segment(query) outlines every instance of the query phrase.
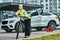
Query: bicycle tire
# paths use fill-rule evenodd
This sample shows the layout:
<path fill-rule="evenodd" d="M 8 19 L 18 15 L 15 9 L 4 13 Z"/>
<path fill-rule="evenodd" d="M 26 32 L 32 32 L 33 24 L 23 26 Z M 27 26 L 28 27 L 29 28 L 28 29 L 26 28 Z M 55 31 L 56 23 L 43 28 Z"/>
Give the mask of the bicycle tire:
<path fill-rule="evenodd" d="M 18 39 L 19 33 L 19 25 L 21 24 L 18 24 L 17 28 L 17 32 L 16 39 Z"/>
<path fill-rule="evenodd" d="M 17 27 L 17 33 L 16 38 L 17 40 L 19 35 L 20 29 L 19 31 L 20 27 L 24 27 L 23 26 L 21 23 L 23 22 L 21 22 L 21 18 L 20 17 L 20 21 Z"/>

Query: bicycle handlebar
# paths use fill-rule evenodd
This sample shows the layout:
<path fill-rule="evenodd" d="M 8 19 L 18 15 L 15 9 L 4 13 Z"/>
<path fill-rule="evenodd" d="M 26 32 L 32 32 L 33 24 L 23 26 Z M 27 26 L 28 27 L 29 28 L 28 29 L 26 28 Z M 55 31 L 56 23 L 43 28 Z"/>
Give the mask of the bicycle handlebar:
<path fill-rule="evenodd" d="M 28 17 L 22 16 L 18 16 L 22 18 L 26 18 Z"/>

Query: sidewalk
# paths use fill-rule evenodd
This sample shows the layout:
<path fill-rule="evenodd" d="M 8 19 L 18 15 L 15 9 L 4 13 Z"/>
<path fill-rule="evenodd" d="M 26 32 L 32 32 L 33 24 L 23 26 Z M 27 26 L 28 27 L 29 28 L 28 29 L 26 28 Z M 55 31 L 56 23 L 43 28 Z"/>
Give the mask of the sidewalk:
<path fill-rule="evenodd" d="M 35 31 L 31 32 L 31 34 L 29 38 L 24 38 L 24 33 L 19 33 L 19 38 L 17 40 L 25 40 L 33 38 L 38 38 L 44 36 L 55 34 L 60 34 L 60 30 L 58 29 L 56 30 L 55 30 L 51 32 L 47 32 L 42 30 L 43 31 Z M 4 30 L 0 30 L 0 39 L 3 40 L 16 40 L 15 37 L 16 39 L 16 33 L 14 32 L 10 33 L 6 33 Z"/>
<path fill-rule="evenodd" d="M 28 38 L 24 38 L 24 40 L 27 40 L 33 38 L 39 38 L 43 36 L 46 36 L 56 34 L 60 34 L 60 26 L 58 27 L 57 28 L 57 29 L 51 32 L 42 31 L 36 32 L 32 32 L 31 36 Z"/>
<path fill-rule="evenodd" d="M 35 34 L 35 32 L 31 34 L 32 35 L 28 38 L 23 38 L 23 40 L 27 40 L 33 38 L 39 38 L 43 36 L 46 36 L 56 34 L 60 34 L 60 30 L 56 30 L 52 32 L 47 32 L 43 31 L 37 32 Z"/>
<path fill-rule="evenodd" d="M 57 28 L 57 29 L 51 32 L 46 32 L 45 30 L 39 31 L 33 30 L 31 33 L 30 37 L 28 38 L 24 38 L 24 33 L 19 33 L 19 38 L 17 40 L 25 40 L 33 38 L 38 38 L 44 36 L 55 34 L 60 34 L 60 26 L 58 27 Z M 3 40 L 16 40 L 16 36 L 16 32 L 14 32 L 8 33 L 3 30 L 0 30 L 0 39 Z"/>

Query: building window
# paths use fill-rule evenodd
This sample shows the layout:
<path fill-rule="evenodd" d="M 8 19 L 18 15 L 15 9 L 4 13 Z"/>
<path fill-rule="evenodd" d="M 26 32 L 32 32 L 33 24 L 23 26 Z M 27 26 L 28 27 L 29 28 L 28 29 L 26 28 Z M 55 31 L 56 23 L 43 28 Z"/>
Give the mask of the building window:
<path fill-rule="evenodd" d="M 60 9 L 60 6 L 59 7 Z"/>
<path fill-rule="evenodd" d="M 53 12 L 51 9 L 50 12 Z"/>
<path fill-rule="evenodd" d="M 57 0 L 54 0 L 55 3 Z"/>
<path fill-rule="evenodd" d="M 49 1 L 52 2 L 52 0 Z"/>
<path fill-rule="evenodd" d="M 59 11 L 60 13 L 60 10 Z"/>
<path fill-rule="evenodd" d="M 52 7 L 49 8 L 52 9 Z"/>
<path fill-rule="evenodd" d="M 25 3 L 25 0 L 21 0 L 21 3 Z"/>
<path fill-rule="evenodd" d="M 48 4 L 45 5 L 48 6 Z"/>
<path fill-rule="evenodd" d="M 48 0 L 45 1 L 48 2 Z"/>
<path fill-rule="evenodd" d="M 54 10 L 54 12 L 57 12 L 57 10 Z"/>
<path fill-rule="evenodd" d="M 13 2 L 21 2 L 18 0 L 13 0 Z"/>
<path fill-rule="evenodd" d="M 35 3 L 37 3 L 37 0 L 35 0 Z"/>
<path fill-rule="evenodd" d="M 52 3 L 49 4 L 52 5 Z"/>
<path fill-rule="evenodd" d="M 59 4 L 60 4 L 60 3 L 59 2 Z"/>
<path fill-rule="evenodd" d="M 54 8 L 57 9 L 57 7 Z"/>
<path fill-rule="evenodd" d="M 48 9 L 48 7 L 45 8 Z"/>
<path fill-rule="evenodd" d="M 31 3 L 38 3 L 37 0 L 31 0 Z"/>
<path fill-rule="evenodd" d="M 44 0 L 41 0 L 42 3 Z"/>
<path fill-rule="evenodd" d="M 60 6 L 60 3 L 59 4 Z"/>
<path fill-rule="evenodd" d="M 59 0 L 59 1 L 60 1 L 60 0 Z"/>

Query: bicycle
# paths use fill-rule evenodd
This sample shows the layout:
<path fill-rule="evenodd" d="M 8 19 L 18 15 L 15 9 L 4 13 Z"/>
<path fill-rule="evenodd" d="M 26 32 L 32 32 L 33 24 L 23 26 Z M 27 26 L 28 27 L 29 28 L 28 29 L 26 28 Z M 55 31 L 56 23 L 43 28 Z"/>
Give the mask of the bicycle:
<path fill-rule="evenodd" d="M 20 22 L 18 23 L 16 31 L 17 31 L 16 39 L 18 39 L 19 33 L 20 32 L 22 31 L 22 27 L 23 29 L 23 33 L 24 31 L 24 23 L 22 23 L 21 18 L 20 16 Z M 22 17 L 25 18 L 27 17 Z"/>

